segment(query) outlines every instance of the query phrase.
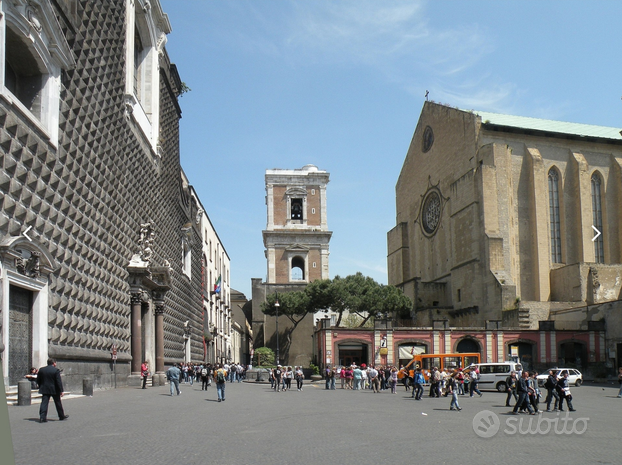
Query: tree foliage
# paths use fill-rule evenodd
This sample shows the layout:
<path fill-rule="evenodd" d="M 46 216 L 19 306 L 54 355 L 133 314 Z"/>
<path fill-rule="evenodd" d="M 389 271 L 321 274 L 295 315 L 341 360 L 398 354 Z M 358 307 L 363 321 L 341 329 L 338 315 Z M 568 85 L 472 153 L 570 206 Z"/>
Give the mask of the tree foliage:
<path fill-rule="evenodd" d="M 267 347 L 260 347 L 255 350 L 254 355 L 255 364 L 257 367 L 264 366 L 273 366 L 275 359 L 275 355 L 272 349 Z"/>
<path fill-rule="evenodd" d="M 278 299 L 280 306 L 278 311 L 279 315 L 285 316 L 293 323 L 287 335 L 288 346 L 291 342 L 291 333 L 302 319 L 309 313 L 314 313 L 318 311 L 331 311 L 339 314 L 336 326 L 340 326 L 343 315 L 346 312 L 359 318 L 351 318 L 349 322 L 358 321 L 358 328 L 366 325 L 375 318 L 402 315 L 409 312 L 412 308 L 412 301 L 396 287 L 377 283 L 373 278 L 365 276 L 359 272 L 344 278 L 337 276 L 333 279 L 317 280 L 309 284 L 304 290 L 279 294 Z M 269 294 L 261 309 L 265 314 L 274 316 L 276 312 L 275 302 L 277 298 L 276 294 Z"/>

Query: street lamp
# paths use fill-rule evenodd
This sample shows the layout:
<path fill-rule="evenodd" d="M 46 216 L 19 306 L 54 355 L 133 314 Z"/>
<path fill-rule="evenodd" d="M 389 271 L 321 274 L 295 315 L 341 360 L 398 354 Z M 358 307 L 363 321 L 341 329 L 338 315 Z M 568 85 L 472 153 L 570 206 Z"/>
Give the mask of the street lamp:
<path fill-rule="evenodd" d="M 280 362 L 279 344 L 279 340 L 278 319 L 278 312 L 280 305 L 278 301 L 278 292 L 275 292 L 276 297 L 274 305 L 276 310 L 276 365 L 278 366 Z"/>

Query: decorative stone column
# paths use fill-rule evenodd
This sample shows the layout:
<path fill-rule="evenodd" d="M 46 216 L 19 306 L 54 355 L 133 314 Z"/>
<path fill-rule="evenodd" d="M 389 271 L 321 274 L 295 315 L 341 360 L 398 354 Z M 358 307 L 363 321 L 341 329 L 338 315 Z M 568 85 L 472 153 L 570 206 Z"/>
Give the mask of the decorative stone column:
<path fill-rule="evenodd" d="M 131 354 L 132 358 L 131 365 L 131 375 L 141 375 L 142 351 L 141 316 L 142 310 L 142 293 L 139 291 L 131 293 Z"/>
<path fill-rule="evenodd" d="M 155 311 L 156 317 L 156 338 L 155 342 L 156 350 L 156 373 L 164 373 L 164 295 L 162 295 L 160 300 L 154 296 Z"/>

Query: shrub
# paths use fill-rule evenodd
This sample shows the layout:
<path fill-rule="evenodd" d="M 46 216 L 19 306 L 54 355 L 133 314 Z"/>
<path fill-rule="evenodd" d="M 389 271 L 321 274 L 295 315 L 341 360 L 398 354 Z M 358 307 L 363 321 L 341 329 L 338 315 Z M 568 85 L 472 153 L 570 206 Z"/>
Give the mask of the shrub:
<path fill-rule="evenodd" d="M 269 366 L 273 366 L 275 361 L 275 355 L 272 349 L 265 347 L 261 347 L 255 350 L 253 360 L 254 358 L 254 365 L 260 367 Z"/>

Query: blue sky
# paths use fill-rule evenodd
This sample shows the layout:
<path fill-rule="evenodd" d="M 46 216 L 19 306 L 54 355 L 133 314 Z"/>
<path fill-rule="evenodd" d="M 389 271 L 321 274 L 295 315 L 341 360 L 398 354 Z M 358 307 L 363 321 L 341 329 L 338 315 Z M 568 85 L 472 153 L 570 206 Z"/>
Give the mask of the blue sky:
<path fill-rule="evenodd" d="M 345 276 L 358 271 L 386 284 L 386 234 L 395 224 L 395 185 L 428 89 L 432 100 L 462 108 L 622 128 L 621 32 L 622 2 L 607 1 L 577 2 L 460 1 L 160 0 L 173 28 L 166 47 L 184 82 L 193 90 L 181 98 L 181 164 L 197 191 L 231 259 L 231 286 L 250 297 L 250 279 L 267 276 L 261 231 L 266 227 L 264 170 L 275 168 L 294 169 L 311 163 L 332 174 L 328 189 L 328 228 L 334 232 L 330 245 L 330 274 Z"/>

